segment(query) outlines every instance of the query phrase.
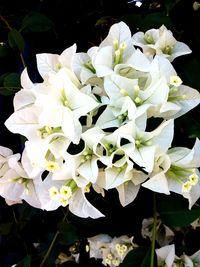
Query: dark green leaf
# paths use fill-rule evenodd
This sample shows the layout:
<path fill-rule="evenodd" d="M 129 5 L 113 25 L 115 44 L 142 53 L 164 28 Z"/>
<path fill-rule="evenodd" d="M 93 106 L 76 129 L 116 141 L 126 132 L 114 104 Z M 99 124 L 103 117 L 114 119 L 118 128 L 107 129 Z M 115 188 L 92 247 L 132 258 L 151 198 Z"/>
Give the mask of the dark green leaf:
<path fill-rule="evenodd" d="M 21 53 L 24 49 L 25 44 L 24 39 L 20 32 L 15 29 L 12 29 L 8 34 L 8 42 L 11 48 L 18 48 Z"/>
<path fill-rule="evenodd" d="M 13 223 L 0 223 L 0 235 L 6 235 L 10 233 L 13 225 Z"/>
<path fill-rule="evenodd" d="M 157 204 L 157 208 L 163 223 L 169 226 L 178 227 L 184 227 L 189 225 L 196 219 L 200 217 L 200 207 L 194 205 L 192 209 L 190 211 L 188 208 L 188 201 L 183 198 L 176 198 L 171 196 L 169 197 L 160 199 Z"/>
<path fill-rule="evenodd" d="M 151 262 L 151 245 L 147 252 L 142 262 L 141 267 L 149 267 Z"/>
<path fill-rule="evenodd" d="M 17 73 L 9 73 L 9 74 L 5 76 L 3 84 L 6 87 L 20 87 L 20 75 Z"/>
<path fill-rule="evenodd" d="M 95 25 L 98 26 L 102 26 L 109 25 L 109 26 L 115 23 L 116 23 L 116 19 L 114 17 L 110 16 L 106 16 L 104 17 L 100 17 L 102 18 L 98 19 Z"/>
<path fill-rule="evenodd" d="M 11 87 L 13 88 L 7 87 L 0 87 L 0 95 L 7 96 L 9 96 L 14 94 L 21 88 L 15 88 Z"/>
<path fill-rule="evenodd" d="M 172 26 L 172 22 L 170 17 L 160 12 L 156 12 L 152 13 L 144 14 L 139 14 L 127 15 L 123 16 L 122 19 L 124 21 L 129 25 L 140 30 L 141 31 L 146 31 L 152 28 L 158 28 L 164 25 L 168 28 L 169 28 Z"/>
<path fill-rule="evenodd" d="M 20 90 L 20 75 L 17 73 L 6 73 L 1 76 L 0 77 L 0 94 L 6 96 L 11 95 L 15 93 Z"/>
<path fill-rule="evenodd" d="M 46 16 L 40 13 L 34 12 L 32 12 L 25 17 L 22 22 L 22 29 L 25 29 L 34 32 L 42 32 L 50 30 L 53 26 L 53 22 Z"/>
<path fill-rule="evenodd" d="M 24 259 L 17 264 L 16 267 L 30 267 L 31 265 L 30 266 L 31 262 L 31 256 L 29 255 L 27 255 Z"/>
<path fill-rule="evenodd" d="M 196 122 L 198 121 L 192 121 L 194 122 L 190 129 L 190 133 L 189 137 L 192 138 L 200 138 L 200 123 Z"/>
<path fill-rule="evenodd" d="M 192 87 L 196 89 L 200 90 L 200 79 L 198 79 L 196 78 L 200 76 L 200 63 L 198 59 L 191 55 L 181 57 L 176 59 L 175 64 L 175 68 L 177 71 L 182 80 L 183 80 L 184 84 Z"/>
<path fill-rule="evenodd" d="M 58 224 L 58 230 L 60 233 L 58 239 L 59 243 L 66 245 L 70 245 L 75 243 L 78 239 L 78 235 L 76 227 L 70 223 L 64 222 L 62 222 Z"/>
<path fill-rule="evenodd" d="M 130 251 L 125 258 L 123 262 L 120 266 L 121 267 L 136 267 L 141 266 L 142 263 L 143 265 L 144 260 L 146 257 L 147 252 L 147 248 L 145 247 L 140 247 L 136 248 Z M 145 266 L 146 265 L 142 266 L 145 267 Z"/>
<path fill-rule="evenodd" d="M 5 73 L 0 76 L 0 85 L 3 85 L 4 80 L 6 76 L 10 74 L 11 73 L 7 72 Z"/>
<path fill-rule="evenodd" d="M 144 16 L 143 15 L 143 19 L 140 22 L 140 26 L 144 31 L 148 30 L 152 28 L 158 28 L 164 25 L 169 29 L 172 24 L 172 22 L 169 16 L 167 16 L 164 14 L 160 12 L 154 12 L 156 13 L 151 13 Z"/>

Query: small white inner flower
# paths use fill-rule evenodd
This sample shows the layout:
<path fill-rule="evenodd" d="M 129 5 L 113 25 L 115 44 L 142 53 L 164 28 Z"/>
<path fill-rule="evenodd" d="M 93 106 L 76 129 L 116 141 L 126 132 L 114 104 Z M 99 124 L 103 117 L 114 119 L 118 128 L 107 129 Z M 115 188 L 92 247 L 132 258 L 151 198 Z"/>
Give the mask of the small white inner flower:
<path fill-rule="evenodd" d="M 47 170 L 51 172 L 57 171 L 59 168 L 59 164 L 57 162 L 51 161 L 46 161 L 46 170 Z"/>
<path fill-rule="evenodd" d="M 172 85 L 176 87 L 179 87 L 182 83 L 182 81 L 179 76 L 175 75 L 174 75 L 170 77 L 170 85 Z"/>
<path fill-rule="evenodd" d="M 197 184 L 199 179 L 197 174 L 195 173 L 194 173 L 189 176 L 189 180 L 192 185 L 196 185 Z"/>
<path fill-rule="evenodd" d="M 68 200 L 72 195 L 72 192 L 71 187 L 64 185 L 60 188 L 60 194 L 61 198 Z"/>
<path fill-rule="evenodd" d="M 59 196 L 59 193 L 58 188 L 57 188 L 54 186 L 52 186 L 49 190 L 50 198 L 54 200 Z"/>
<path fill-rule="evenodd" d="M 112 263 L 114 266 L 119 266 L 120 263 L 118 259 L 114 259 L 113 258 Z"/>
<path fill-rule="evenodd" d="M 188 182 L 183 183 L 182 188 L 182 192 L 189 192 L 191 190 L 192 186 L 191 182 L 190 181 L 186 181 Z"/>

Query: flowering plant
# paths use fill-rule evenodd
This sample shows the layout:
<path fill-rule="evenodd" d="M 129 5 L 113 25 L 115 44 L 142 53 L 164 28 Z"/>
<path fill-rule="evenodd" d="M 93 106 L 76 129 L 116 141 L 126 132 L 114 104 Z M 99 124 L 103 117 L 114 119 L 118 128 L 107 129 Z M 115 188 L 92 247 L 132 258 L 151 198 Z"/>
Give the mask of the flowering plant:
<path fill-rule="evenodd" d="M 174 134 L 174 120 L 196 107 L 200 102 L 200 95 L 198 91 L 184 84 L 171 63 L 176 57 L 191 53 L 189 47 L 185 44 L 176 40 L 171 32 L 164 25 L 159 28 L 137 33 L 132 36 L 129 27 L 122 21 L 111 26 L 108 36 L 97 46 L 93 46 L 85 53 L 76 52 L 76 43 L 59 54 L 37 54 L 37 66 L 43 81 L 39 83 L 33 83 L 29 78 L 27 68 L 22 72 L 21 79 L 22 89 L 14 95 L 14 113 L 6 120 L 5 125 L 11 132 L 22 135 L 26 138 L 22 155 L 13 153 L 9 148 L 0 147 L 0 154 L 1 164 L 0 195 L 4 197 L 9 205 L 25 201 L 34 207 L 49 211 L 68 206 L 70 211 L 77 216 L 84 218 L 90 217 L 94 219 L 105 216 L 104 211 L 96 207 L 89 199 L 90 193 L 104 197 L 108 190 L 116 188 L 121 206 L 126 206 L 136 199 L 141 187 L 167 195 L 173 192 L 181 195 L 188 200 L 188 208 L 192 209 L 200 196 L 200 183 L 198 167 L 200 167 L 200 142 L 197 138 L 192 149 L 172 146 Z M 100 236 L 100 245 L 96 245 L 101 251 L 94 252 L 93 242 L 98 242 L 96 237 L 89 240 L 91 252 L 91 257 L 102 258 L 104 265 L 117 266 L 121 263 L 125 255 L 133 248 L 132 239 L 125 237 L 119 240 L 112 241 L 110 237 Z M 170 256 L 170 264 L 162 250 L 157 251 L 160 266 L 181 266 L 172 262 L 175 256 Z M 191 256 L 190 262 L 194 259 L 200 261 L 198 256 Z M 184 261 L 189 257 L 184 256 Z"/>

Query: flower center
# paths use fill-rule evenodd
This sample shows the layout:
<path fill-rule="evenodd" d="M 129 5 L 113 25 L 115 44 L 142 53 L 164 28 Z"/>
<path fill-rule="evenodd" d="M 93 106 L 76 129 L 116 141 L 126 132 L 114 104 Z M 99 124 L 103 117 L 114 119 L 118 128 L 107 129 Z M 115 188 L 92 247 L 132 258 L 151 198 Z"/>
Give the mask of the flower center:
<path fill-rule="evenodd" d="M 166 174 L 171 178 L 176 180 L 180 183 L 182 184 L 182 192 L 188 192 L 191 190 L 192 186 L 195 186 L 198 182 L 199 179 L 197 174 L 195 173 L 195 169 L 184 168 L 182 167 L 172 165 L 169 170 L 168 170 Z"/>
<path fill-rule="evenodd" d="M 152 36 L 153 35 L 148 34 L 150 33 L 145 33 L 144 35 L 144 39 L 147 44 L 155 44 L 155 42 Z"/>
<path fill-rule="evenodd" d="M 93 65 L 92 64 L 91 60 L 87 61 L 85 64 L 84 62 L 84 67 L 89 70 L 94 74 L 96 73 L 96 71 Z"/>
<path fill-rule="evenodd" d="M 37 129 L 37 132 L 38 136 L 42 138 L 43 139 L 52 134 L 55 133 L 61 132 L 61 127 L 56 127 L 44 126 L 44 127 Z"/>
<path fill-rule="evenodd" d="M 118 41 L 119 40 L 115 40 L 113 41 L 114 55 L 114 66 L 118 64 L 121 64 L 123 61 L 124 50 L 125 50 L 127 46 L 125 42 L 122 42 L 120 45 Z"/>

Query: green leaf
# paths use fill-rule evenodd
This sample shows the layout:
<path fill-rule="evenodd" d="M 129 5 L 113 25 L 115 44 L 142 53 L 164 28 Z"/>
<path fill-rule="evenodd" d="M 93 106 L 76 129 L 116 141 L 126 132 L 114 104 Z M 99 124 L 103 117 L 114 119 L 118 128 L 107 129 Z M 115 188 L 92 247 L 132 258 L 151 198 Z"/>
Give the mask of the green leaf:
<path fill-rule="evenodd" d="M 198 122 L 193 120 L 194 123 L 193 124 L 190 128 L 190 133 L 189 137 L 192 138 L 200 138 L 200 123 L 198 123 Z"/>
<path fill-rule="evenodd" d="M 58 230 L 60 233 L 58 237 L 58 242 L 61 244 L 65 245 L 69 245 L 73 244 L 79 239 L 78 236 L 77 230 L 75 226 L 70 223 L 64 222 L 60 222 L 58 225 Z"/>
<path fill-rule="evenodd" d="M 111 16 L 103 16 L 105 17 L 100 17 L 102 18 L 98 19 L 95 25 L 96 26 L 102 26 L 109 25 L 109 26 L 117 22 L 115 18 Z"/>
<path fill-rule="evenodd" d="M 145 247 L 139 247 L 130 251 L 125 258 L 123 262 L 120 266 L 121 267 L 137 267 L 142 265 L 143 264 L 147 254 L 147 248 Z M 142 266 L 145 267 L 145 266 L 146 265 Z"/>
<path fill-rule="evenodd" d="M 6 87 L 20 87 L 20 75 L 17 73 L 9 73 L 9 74 L 5 76 L 3 84 Z"/>
<path fill-rule="evenodd" d="M 50 30 L 53 26 L 53 22 L 46 16 L 40 13 L 34 12 L 32 12 L 25 17 L 22 22 L 22 29 L 25 29 L 34 32 L 42 32 Z"/>
<path fill-rule="evenodd" d="M 170 28 L 172 24 L 171 18 L 160 12 L 154 12 L 156 13 L 151 13 L 144 16 L 143 15 L 143 19 L 140 22 L 140 27 L 145 31 L 146 31 L 152 28 L 160 28 L 163 24 L 168 28 Z"/>
<path fill-rule="evenodd" d="M 13 223 L 9 222 L 11 223 L 0 223 L 0 235 L 6 235 L 10 233 L 13 225 Z"/>
<path fill-rule="evenodd" d="M 17 264 L 16 267 L 30 267 L 31 265 L 30 266 L 31 262 L 31 256 L 29 255 L 27 255 L 24 259 Z"/>
<path fill-rule="evenodd" d="M 122 20 L 126 22 L 129 25 L 135 28 L 139 28 L 140 31 L 146 31 L 152 28 L 160 28 L 163 24 L 168 28 L 170 28 L 172 25 L 172 21 L 170 17 L 160 12 L 156 12 L 152 13 L 148 13 L 128 15 L 122 16 Z"/>
<path fill-rule="evenodd" d="M 178 227 L 184 227 L 189 225 L 195 220 L 200 217 L 200 207 L 196 205 L 195 204 L 191 210 L 188 209 L 188 201 L 183 198 L 175 197 L 171 196 L 169 197 L 163 198 L 158 200 L 157 203 L 157 208 L 163 223 L 169 226 Z"/>
<path fill-rule="evenodd" d="M 0 85 L 3 85 L 4 79 L 8 74 L 11 74 L 8 72 L 5 73 L 0 76 Z"/>
<path fill-rule="evenodd" d="M 193 54 L 178 58 L 177 58 L 174 63 L 177 72 L 183 81 L 184 84 L 200 90 L 200 79 L 198 79 L 196 78 L 200 76 L 200 63 L 198 59 L 197 58 L 196 59 L 194 54 L 192 55 Z"/>
<path fill-rule="evenodd" d="M 141 267 L 149 267 L 151 262 L 151 245 L 147 252 L 142 262 Z"/>
<path fill-rule="evenodd" d="M 15 29 L 12 29 L 8 34 L 8 42 L 11 48 L 18 48 L 21 53 L 24 49 L 25 44 L 24 39 L 20 32 Z"/>
<path fill-rule="evenodd" d="M 6 73 L 0 76 L 0 94 L 6 96 L 11 95 L 15 93 L 20 90 L 21 87 L 20 82 L 20 75 L 17 73 Z"/>

